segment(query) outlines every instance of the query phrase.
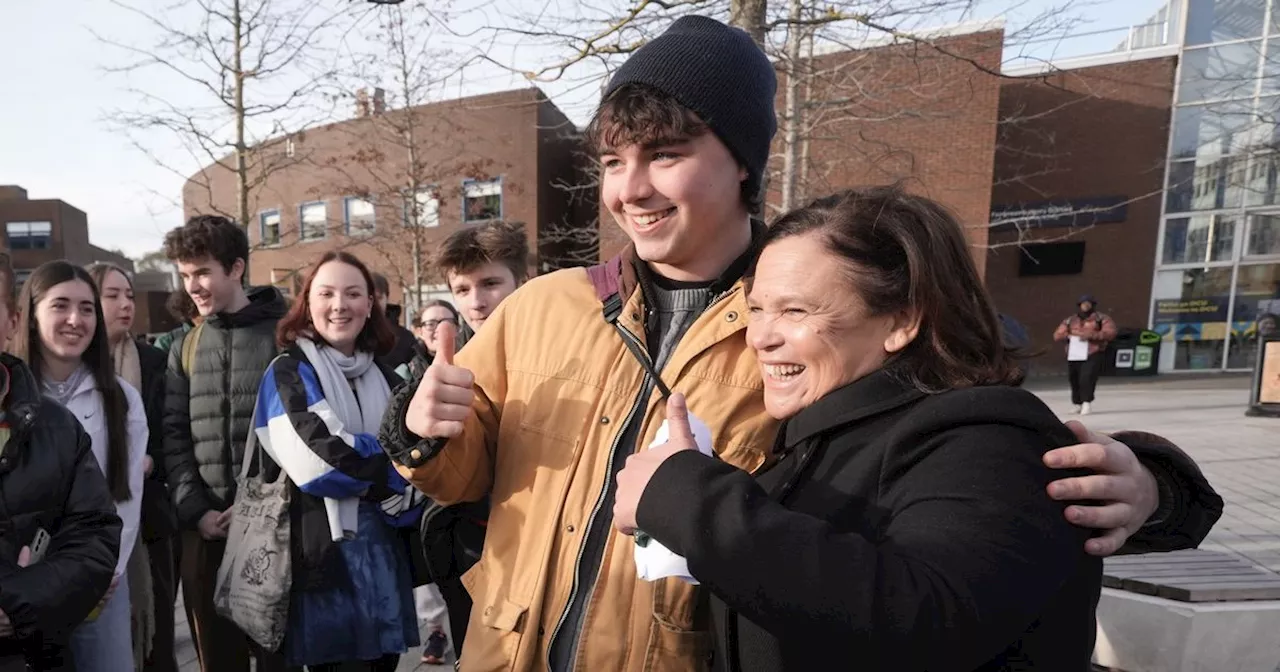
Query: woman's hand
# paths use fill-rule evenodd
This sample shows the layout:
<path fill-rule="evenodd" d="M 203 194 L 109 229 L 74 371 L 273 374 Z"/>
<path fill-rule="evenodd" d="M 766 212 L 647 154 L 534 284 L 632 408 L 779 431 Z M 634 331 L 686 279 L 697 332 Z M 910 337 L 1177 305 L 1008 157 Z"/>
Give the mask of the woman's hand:
<path fill-rule="evenodd" d="M 665 444 L 651 449 L 642 450 L 628 457 L 625 468 L 618 474 L 614 508 L 614 526 L 621 533 L 631 535 L 636 531 L 636 513 L 641 496 L 659 466 L 670 456 L 683 450 L 698 450 L 689 421 L 686 401 L 683 394 L 673 393 L 668 399 L 667 406 L 668 440 Z"/>

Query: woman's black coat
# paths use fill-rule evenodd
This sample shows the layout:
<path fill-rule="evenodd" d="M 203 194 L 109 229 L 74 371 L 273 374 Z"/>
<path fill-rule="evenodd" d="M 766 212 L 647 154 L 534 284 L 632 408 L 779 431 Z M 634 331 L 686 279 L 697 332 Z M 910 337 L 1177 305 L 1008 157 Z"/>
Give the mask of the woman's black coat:
<path fill-rule="evenodd" d="M 53 642 L 64 642 L 73 628 L 82 623 L 106 591 L 117 563 L 122 525 L 103 474 L 91 450 L 91 440 L 73 414 L 58 403 L 42 395 L 30 370 L 19 359 L 0 353 L 0 388 L 3 392 L 3 415 L 7 430 L 0 459 L 0 606 L 16 632 L 13 638 L 0 638 L 0 661 Z M 52 536 L 43 558 L 22 569 L 17 565 L 22 546 L 30 546 L 41 528 Z"/>
<path fill-rule="evenodd" d="M 1101 560 L 1083 553 L 1089 532 L 1066 522 L 1063 505 L 1048 498 L 1045 487 L 1055 476 L 1040 462 L 1045 451 L 1078 441 L 1034 395 L 1018 389 L 990 386 L 926 396 L 881 370 L 827 395 L 785 423 L 777 436 L 778 464 L 757 478 L 695 451 L 678 452 L 659 467 L 642 496 L 637 515 L 638 526 L 673 551 L 686 557 L 691 573 L 710 589 L 717 648 L 715 667 L 722 670 L 858 669 L 868 671 L 1021 670 L 1086 672 L 1095 637 L 1094 612 L 1100 591 Z"/>

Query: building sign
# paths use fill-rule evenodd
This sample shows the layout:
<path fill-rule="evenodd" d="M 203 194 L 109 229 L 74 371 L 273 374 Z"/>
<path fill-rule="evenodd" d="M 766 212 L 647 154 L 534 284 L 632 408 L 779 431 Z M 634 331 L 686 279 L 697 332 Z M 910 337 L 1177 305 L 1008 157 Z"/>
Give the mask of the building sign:
<path fill-rule="evenodd" d="M 1153 324 L 1197 323 L 1210 322 L 1225 322 L 1228 314 L 1229 300 L 1228 294 L 1208 297 L 1185 299 L 1156 299 Z"/>
<path fill-rule="evenodd" d="M 1033 228 L 1086 227 L 1098 224 L 1126 221 L 1128 198 L 1123 196 L 1109 196 L 1087 199 L 1058 199 L 1046 201 L 993 206 L 991 210 L 990 228 L 1013 228 L 1024 229 Z"/>

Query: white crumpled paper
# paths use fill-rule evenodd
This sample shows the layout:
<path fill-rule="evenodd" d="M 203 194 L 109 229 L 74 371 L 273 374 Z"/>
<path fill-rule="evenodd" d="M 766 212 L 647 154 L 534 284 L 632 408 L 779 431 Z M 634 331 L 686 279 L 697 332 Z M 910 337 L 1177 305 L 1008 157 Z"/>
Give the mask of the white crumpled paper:
<path fill-rule="evenodd" d="M 644 580 L 653 581 L 668 577 L 676 577 L 692 584 L 700 583 L 689 573 L 686 558 L 676 554 L 650 537 L 645 546 L 635 545 L 635 563 L 638 577 Z M 713 456 L 711 431 L 706 424 L 690 413 L 689 422 L 698 450 L 709 456 Z M 664 420 L 648 449 L 652 449 L 666 443 L 669 435 L 668 421 Z"/>

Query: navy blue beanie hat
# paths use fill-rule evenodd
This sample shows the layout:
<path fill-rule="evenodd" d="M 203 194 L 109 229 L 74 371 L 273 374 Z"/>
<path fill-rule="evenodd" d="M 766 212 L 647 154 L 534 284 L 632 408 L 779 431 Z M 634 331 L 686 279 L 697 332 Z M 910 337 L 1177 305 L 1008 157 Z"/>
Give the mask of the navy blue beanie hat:
<path fill-rule="evenodd" d="M 643 84 L 662 91 L 699 116 L 746 168 L 753 191 L 759 191 L 777 125 L 774 106 L 777 84 L 774 67 L 765 54 L 744 31 L 705 16 L 684 16 L 675 21 L 666 31 L 637 50 L 614 74 L 604 93 L 604 100 L 626 84 Z"/>

